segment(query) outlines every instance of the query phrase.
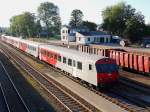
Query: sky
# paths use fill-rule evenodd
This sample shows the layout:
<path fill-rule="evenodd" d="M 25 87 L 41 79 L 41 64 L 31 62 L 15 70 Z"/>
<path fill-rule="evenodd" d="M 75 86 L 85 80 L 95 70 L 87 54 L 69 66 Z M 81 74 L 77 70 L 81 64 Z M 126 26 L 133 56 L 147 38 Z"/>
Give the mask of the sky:
<path fill-rule="evenodd" d="M 26 11 L 28 11 L 36 14 L 37 12 L 37 8 L 40 4 L 40 3 L 49 1 L 53 3 L 59 7 L 61 20 L 62 20 L 62 24 L 68 24 L 72 10 L 76 9 L 80 9 L 83 12 L 84 16 L 84 20 L 86 20 L 94 22 L 98 24 L 100 24 L 102 23 L 102 19 L 101 12 L 108 6 L 116 4 L 119 2 L 123 1 L 127 3 L 128 4 L 132 5 L 132 7 L 137 9 L 137 11 L 141 11 L 145 18 L 146 23 L 150 23 L 150 0 L 0 0 L 0 26 L 7 27 L 9 26 L 9 21 L 12 16 L 20 14 Z"/>

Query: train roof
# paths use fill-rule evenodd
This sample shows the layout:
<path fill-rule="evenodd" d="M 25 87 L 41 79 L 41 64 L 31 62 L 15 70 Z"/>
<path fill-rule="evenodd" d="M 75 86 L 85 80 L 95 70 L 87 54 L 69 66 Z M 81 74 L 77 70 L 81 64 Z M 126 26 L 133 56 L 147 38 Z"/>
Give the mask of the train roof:
<path fill-rule="evenodd" d="M 108 58 L 103 56 L 93 54 L 89 54 L 79 51 L 67 48 L 57 46 L 51 45 L 41 45 L 40 48 L 41 48 L 52 51 L 57 52 L 59 53 L 57 54 L 62 54 L 68 57 L 74 57 L 79 59 L 82 60 L 95 61 L 95 62 L 100 59 L 104 58 Z"/>
<path fill-rule="evenodd" d="M 41 43 L 29 40 L 21 39 L 20 42 L 23 42 L 34 46 L 38 46 L 43 44 L 45 43 Z"/>
<path fill-rule="evenodd" d="M 9 36 L 3 36 L 5 37 L 10 39 L 10 38 L 14 40 L 20 40 L 21 38 Z"/>

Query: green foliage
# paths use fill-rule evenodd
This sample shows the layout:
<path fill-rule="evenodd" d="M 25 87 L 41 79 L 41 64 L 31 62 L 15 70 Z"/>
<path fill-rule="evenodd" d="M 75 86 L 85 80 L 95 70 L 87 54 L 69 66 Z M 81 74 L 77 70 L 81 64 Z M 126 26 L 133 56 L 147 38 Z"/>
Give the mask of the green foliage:
<path fill-rule="evenodd" d="M 150 24 L 146 24 L 148 25 L 145 25 L 144 34 L 144 36 L 150 36 Z"/>
<path fill-rule="evenodd" d="M 35 29 L 35 17 L 32 13 L 28 12 L 23 12 L 25 13 L 15 16 L 13 16 L 10 20 L 10 30 L 12 34 L 12 35 L 17 36 L 30 37 L 34 35 Z"/>
<path fill-rule="evenodd" d="M 48 2 L 44 2 L 43 4 L 42 2 L 38 8 L 38 16 L 40 19 L 44 24 L 44 26 L 47 30 L 49 32 L 54 35 L 58 34 L 59 32 L 60 34 L 61 23 L 61 19 L 59 15 L 59 8 L 55 5 L 52 3 Z"/>
<path fill-rule="evenodd" d="M 71 19 L 69 25 L 73 27 L 77 27 L 82 25 L 83 14 L 81 10 L 76 9 L 72 11 L 71 15 Z"/>
<path fill-rule="evenodd" d="M 140 15 L 142 14 L 136 13 L 134 16 L 127 20 L 126 24 L 126 28 L 123 33 L 125 37 L 129 38 L 132 42 L 137 42 L 139 40 L 140 41 L 144 35 L 145 24 L 144 23 L 143 18 L 145 18 Z"/>
<path fill-rule="evenodd" d="M 144 22 L 144 16 L 140 13 L 136 13 L 136 9 L 132 8 L 131 5 L 128 5 L 123 2 L 121 2 L 117 4 L 106 8 L 102 13 L 103 18 L 103 22 L 102 27 L 103 29 L 108 31 L 112 34 L 113 34 L 125 37 L 131 40 L 132 41 L 138 41 L 142 35 L 144 28 L 143 30 Z"/>
<path fill-rule="evenodd" d="M 41 30 L 42 32 L 42 27 L 40 23 L 40 20 L 37 20 L 35 24 L 36 31 L 36 35 L 37 33 L 39 37 L 40 35 Z"/>
<path fill-rule="evenodd" d="M 97 24 L 93 23 L 95 22 L 83 21 L 82 24 L 82 26 L 84 26 L 88 28 L 88 29 L 92 31 L 96 31 L 97 27 Z"/>

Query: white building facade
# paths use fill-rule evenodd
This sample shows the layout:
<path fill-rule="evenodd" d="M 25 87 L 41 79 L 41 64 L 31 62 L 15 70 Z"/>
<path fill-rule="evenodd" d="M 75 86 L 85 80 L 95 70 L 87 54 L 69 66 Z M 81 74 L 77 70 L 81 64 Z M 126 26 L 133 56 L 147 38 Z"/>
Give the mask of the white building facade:
<path fill-rule="evenodd" d="M 79 31 L 83 32 L 90 31 L 86 28 L 80 27 L 72 27 L 64 26 L 63 28 L 62 26 L 61 33 L 61 41 L 68 42 L 75 42 L 76 40 L 76 32 L 81 32 Z"/>
<path fill-rule="evenodd" d="M 87 44 L 96 43 L 94 44 L 101 43 L 110 43 L 111 39 L 111 35 L 109 35 L 103 32 L 76 32 L 76 43 L 79 44 Z"/>

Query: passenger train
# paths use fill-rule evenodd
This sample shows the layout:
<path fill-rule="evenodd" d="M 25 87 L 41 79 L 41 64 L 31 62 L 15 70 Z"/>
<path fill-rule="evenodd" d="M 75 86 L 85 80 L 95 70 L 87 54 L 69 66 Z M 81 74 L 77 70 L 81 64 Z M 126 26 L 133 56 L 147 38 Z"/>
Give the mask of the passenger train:
<path fill-rule="evenodd" d="M 26 40 L 14 37 L 8 36 L 3 36 L 1 37 L 2 41 L 3 41 L 10 44 L 27 53 L 45 62 L 70 74 L 74 77 L 78 78 L 86 82 L 91 85 L 98 87 L 102 85 L 113 84 L 111 83 L 117 82 L 118 78 L 119 78 L 118 67 L 115 60 L 114 59 L 102 56 L 95 55 L 93 54 L 89 54 L 66 48 L 62 47 L 55 46 L 37 42 Z"/>

